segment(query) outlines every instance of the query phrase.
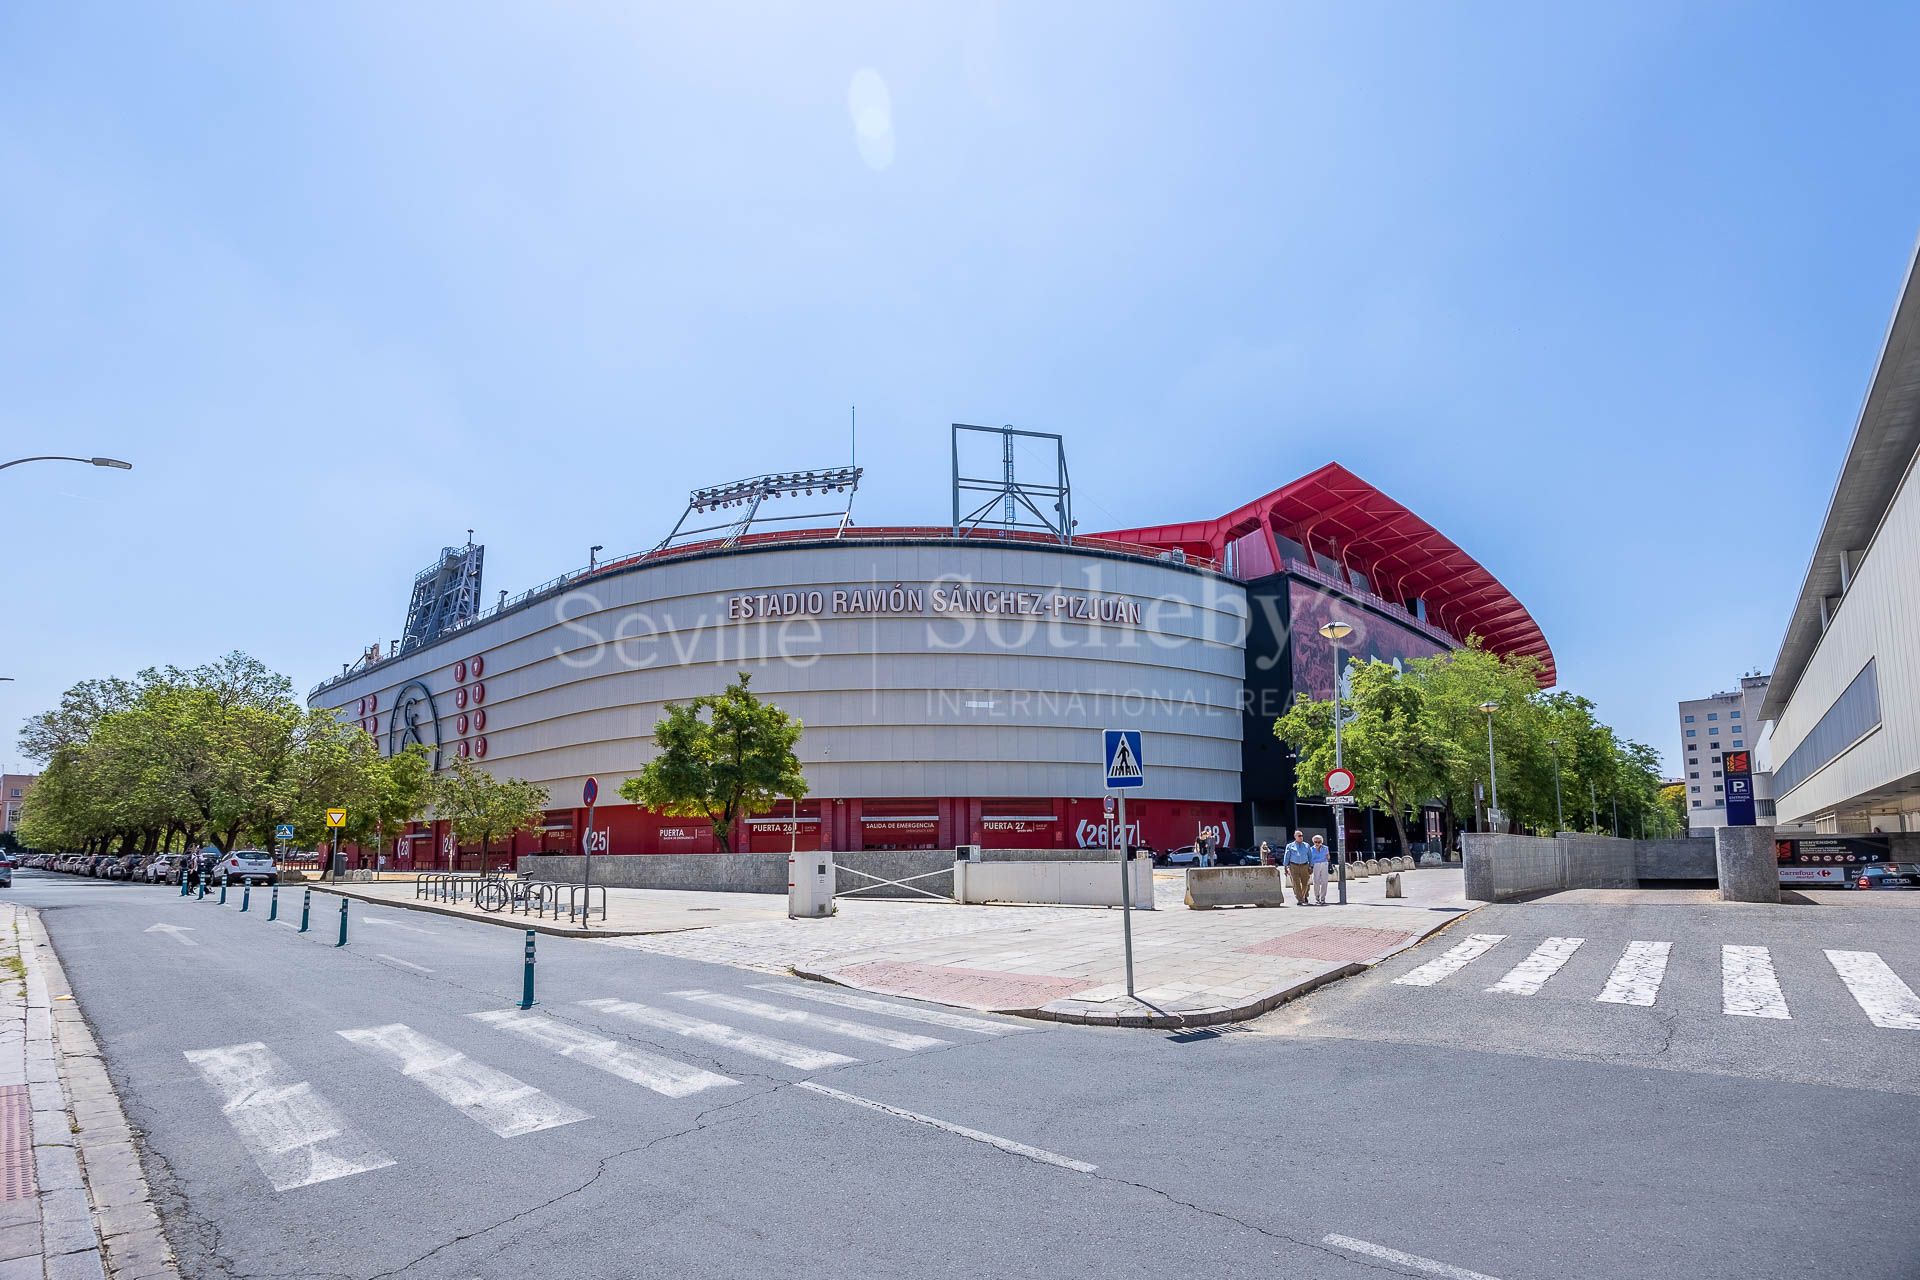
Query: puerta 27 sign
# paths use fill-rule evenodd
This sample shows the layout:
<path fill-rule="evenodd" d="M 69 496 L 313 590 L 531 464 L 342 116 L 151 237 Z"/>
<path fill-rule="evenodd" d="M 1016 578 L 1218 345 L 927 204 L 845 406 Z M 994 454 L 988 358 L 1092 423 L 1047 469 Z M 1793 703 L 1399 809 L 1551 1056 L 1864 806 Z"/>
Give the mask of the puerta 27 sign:
<path fill-rule="evenodd" d="M 1723 763 L 1727 823 L 1731 826 L 1756 826 L 1756 810 L 1751 769 L 1750 753 L 1747 749 L 1724 752 Z"/>

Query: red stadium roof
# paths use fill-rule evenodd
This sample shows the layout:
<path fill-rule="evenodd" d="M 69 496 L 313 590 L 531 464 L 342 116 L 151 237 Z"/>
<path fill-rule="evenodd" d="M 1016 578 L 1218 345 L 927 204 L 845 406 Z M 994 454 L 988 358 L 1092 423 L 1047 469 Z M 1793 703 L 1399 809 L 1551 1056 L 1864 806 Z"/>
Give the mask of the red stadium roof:
<path fill-rule="evenodd" d="M 1518 599 L 1483 566 L 1412 511 L 1335 462 L 1214 520 L 1106 532 L 1095 536 L 1225 561 L 1235 543 L 1234 570 L 1248 580 L 1279 570 L 1283 559 L 1274 535 L 1286 536 L 1309 551 L 1364 575 L 1372 594 L 1394 603 L 1418 596 L 1426 601 L 1428 619 L 1459 640 L 1475 634 L 1496 654 L 1535 657 L 1543 664 L 1541 687 L 1550 687 L 1558 680 L 1553 655 L 1538 625 Z"/>

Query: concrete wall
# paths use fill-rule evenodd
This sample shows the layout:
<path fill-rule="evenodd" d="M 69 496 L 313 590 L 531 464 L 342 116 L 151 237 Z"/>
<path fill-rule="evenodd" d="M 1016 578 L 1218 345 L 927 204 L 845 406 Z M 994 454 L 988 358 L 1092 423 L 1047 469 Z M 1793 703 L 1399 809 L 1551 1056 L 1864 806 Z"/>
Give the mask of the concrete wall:
<path fill-rule="evenodd" d="M 618 887 L 691 891 L 786 894 L 788 857 L 785 853 L 732 853 L 728 854 L 675 854 L 595 857 L 593 868 L 594 884 Z M 919 898 L 914 889 L 950 897 L 953 891 L 953 851 L 943 850 L 842 852 L 834 854 L 838 892 L 843 897 L 875 882 L 868 877 L 896 880 L 925 875 L 929 878 L 913 880 L 910 888 L 877 888 L 857 896 Z M 520 858 L 518 868 L 522 876 L 562 883 L 580 883 L 584 873 L 584 860 L 581 856 L 535 855 Z M 1106 850 L 986 850 L 982 855 L 985 862 L 1029 861 L 1094 862 L 1110 866 L 1118 856 Z M 1118 867 L 1114 867 L 1115 902 L 1118 906 Z"/>
<path fill-rule="evenodd" d="M 1604 888 L 1638 888 L 1637 861 L 1637 841 L 1583 833 L 1561 833 L 1557 838 L 1564 851 L 1564 873 L 1567 887 Z"/>
<path fill-rule="evenodd" d="M 1116 863 L 1053 859 L 1030 861 L 996 860 L 956 864 L 955 899 L 967 903 L 1035 903 L 1118 907 L 1121 903 L 1121 874 Z M 1130 882 L 1132 905 L 1140 909 L 1153 909 L 1153 871 L 1150 857 L 1136 857 Z"/>
<path fill-rule="evenodd" d="M 1717 876 L 1714 842 L 1711 836 L 1637 840 L 1633 842 L 1636 873 L 1641 880 L 1713 880 Z"/>
<path fill-rule="evenodd" d="M 1479 901 L 1495 901 L 1571 888 L 1629 888 L 1637 886 L 1635 841 L 1565 832 L 1555 838 L 1496 833 L 1467 833 L 1462 836 L 1466 898 Z"/>

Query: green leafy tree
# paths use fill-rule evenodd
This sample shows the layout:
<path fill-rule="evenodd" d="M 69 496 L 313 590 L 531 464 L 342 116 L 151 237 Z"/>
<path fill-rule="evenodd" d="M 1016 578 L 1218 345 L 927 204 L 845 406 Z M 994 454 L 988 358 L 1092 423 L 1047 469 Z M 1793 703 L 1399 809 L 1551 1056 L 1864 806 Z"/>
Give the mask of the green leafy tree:
<path fill-rule="evenodd" d="M 488 872 L 491 842 L 497 837 L 511 838 L 517 832 L 536 828 L 542 820 L 549 801 L 548 789 L 520 779 L 495 777 L 463 757 L 456 757 L 450 768 L 435 781 L 433 788 L 434 811 L 439 818 L 448 820 L 459 842 L 480 841 L 482 851 L 481 874 Z"/>
<path fill-rule="evenodd" d="M 619 788 L 622 797 L 667 816 L 706 819 L 721 850 L 731 852 L 737 824 L 752 816 L 769 811 L 780 797 L 800 798 L 807 794 L 807 785 L 794 749 L 804 726 L 777 706 L 750 694 L 750 673 L 743 672 L 720 693 L 700 696 L 686 705 L 672 704 L 654 729 L 657 756 Z"/>
<path fill-rule="evenodd" d="M 1387 664 L 1354 661 L 1349 667 L 1342 702 L 1342 762 L 1355 776 L 1355 795 L 1359 803 L 1385 812 L 1392 821 L 1402 849 L 1409 848 L 1407 821 L 1410 813 L 1426 799 L 1441 794 L 1456 766 L 1457 745 L 1435 729 L 1427 718 L 1425 696 L 1417 680 Z M 1334 766 L 1334 740 L 1331 702 L 1316 703 L 1302 696 L 1274 725 L 1274 733 L 1296 753 L 1297 794 L 1322 794 L 1325 774 Z"/>

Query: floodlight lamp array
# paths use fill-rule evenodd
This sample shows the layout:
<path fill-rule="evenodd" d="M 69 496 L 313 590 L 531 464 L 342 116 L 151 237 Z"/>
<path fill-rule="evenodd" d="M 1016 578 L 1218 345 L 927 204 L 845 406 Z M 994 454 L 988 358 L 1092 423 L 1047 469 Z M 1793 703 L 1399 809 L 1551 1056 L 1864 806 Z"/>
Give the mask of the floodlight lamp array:
<path fill-rule="evenodd" d="M 844 492 L 857 487 L 861 469 L 850 466 L 770 474 L 693 491 L 689 498 L 692 512 L 714 511 L 755 504 L 760 501 L 783 497 Z"/>

